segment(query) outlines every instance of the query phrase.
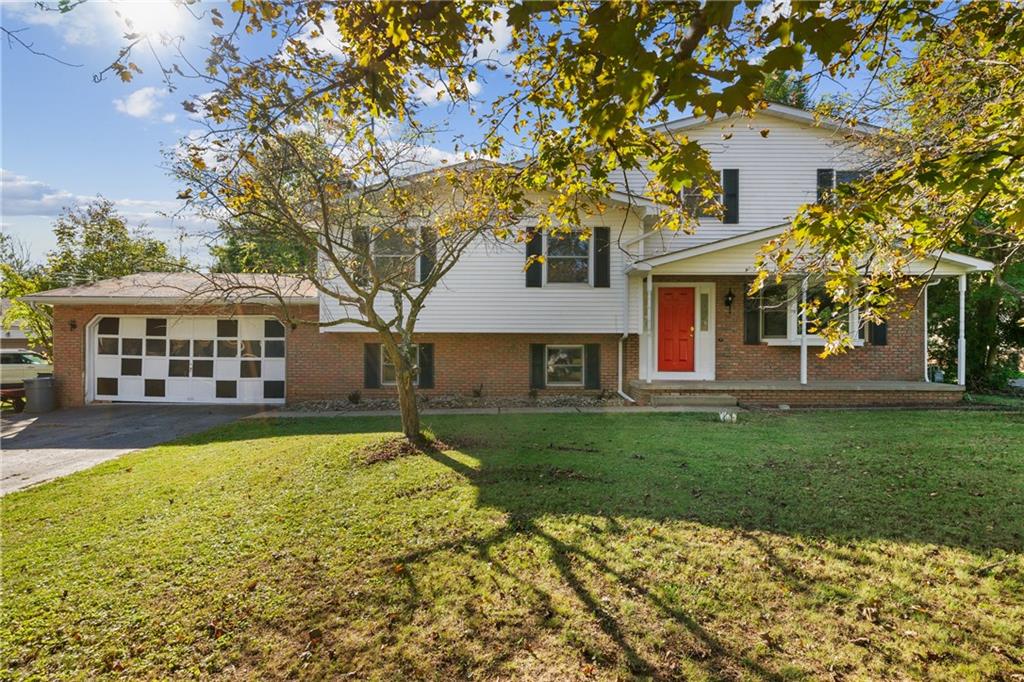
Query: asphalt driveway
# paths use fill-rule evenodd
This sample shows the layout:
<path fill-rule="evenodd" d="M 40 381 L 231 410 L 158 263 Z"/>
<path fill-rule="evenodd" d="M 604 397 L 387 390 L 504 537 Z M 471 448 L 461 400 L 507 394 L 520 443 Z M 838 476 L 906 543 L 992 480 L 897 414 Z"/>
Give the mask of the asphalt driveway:
<path fill-rule="evenodd" d="M 261 411 L 259 406 L 241 406 L 120 404 L 91 406 L 37 415 L 4 413 L 0 422 L 0 495 L 88 468 L 126 453 L 203 431 Z"/>

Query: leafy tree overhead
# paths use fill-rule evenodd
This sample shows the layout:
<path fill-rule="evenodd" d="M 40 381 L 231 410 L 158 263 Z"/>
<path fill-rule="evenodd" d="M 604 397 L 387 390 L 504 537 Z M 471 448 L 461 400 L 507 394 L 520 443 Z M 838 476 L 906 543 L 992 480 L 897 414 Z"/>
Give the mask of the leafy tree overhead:
<path fill-rule="evenodd" d="M 787 234 L 794 247 L 781 238 L 765 259 L 783 272 L 799 267 L 826 273 L 832 290 L 843 300 L 864 309 L 869 320 L 891 305 L 893 290 L 921 285 L 921 280 L 907 276 L 908 264 L 952 248 L 966 249 L 997 263 L 989 281 L 1019 301 L 1024 292 L 1007 274 L 1018 271 L 1024 252 L 1024 49 L 1024 11 L 1015 3 L 978 2 L 962 5 L 951 22 L 934 26 L 911 63 L 888 74 L 882 96 L 844 112 L 851 117 L 871 115 L 888 123 L 880 136 L 860 138 L 859 144 L 874 161 L 871 176 L 837 189 L 833 201 L 803 208 Z M 985 314 L 990 324 L 999 315 Z"/>
<path fill-rule="evenodd" d="M 293 322 L 325 326 L 344 325 L 378 333 L 384 354 L 367 360 L 389 370 L 399 398 L 404 434 L 411 439 L 421 438 L 416 389 L 423 365 L 431 359 L 416 345 L 416 324 L 429 295 L 475 239 L 510 239 L 524 204 L 512 168 L 476 161 L 433 171 L 422 161 L 423 132 L 410 131 L 379 136 L 373 120 L 358 126 L 346 121 L 318 120 L 313 112 L 305 112 L 312 136 L 295 136 L 289 124 L 277 133 L 265 127 L 258 138 L 260 153 L 206 160 L 198 155 L 180 157 L 174 168 L 196 210 L 229 226 L 228 236 L 243 235 L 252 243 L 267 244 L 277 242 L 313 258 L 261 258 L 261 267 L 270 274 L 297 275 L 313 283 L 327 301 L 316 320 L 304 319 L 285 307 L 282 313 Z M 211 278 L 211 286 L 228 289 L 235 284 L 231 277 Z M 206 151 L 227 148 L 230 135 Z"/>
<path fill-rule="evenodd" d="M 41 348 L 49 355 L 52 351 L 52 311 L 50 306 L 34 304 L 18 300 L 21 296 L 53 288 L 92 282 L 107 278 L 125 276 L 145 271 L 173 271 L 183 269 L 186 264 L 182 259 L 172 258 L 165 243 L 148 235 L 142 228 L 131 229 L 110 201 L 100 197 L 90 204 L 65 208 L 54 224 L 57 246 L 47 256 L 44 264 L 34 268 L 20 268 L 5 257 L 0 266 L 3 281 L 0 290 L 3 297 L 12 299 L 12 306 L 4 313 L 3 324 L 6 329 L 17 323 L 24 328 L 31 344 Z"/>
<path fill-rule="evenodd" d="M 807 79 L 798 74 L 780 72 L 776 71 L 767 75 L 765 79 L 763 97 L 767 101 L 804 109 L 810 108 L 811 104 Z"/>
<path fill-rule="evenodd" d="M 211 246 L 210 251 L 215 260 L 210 270 L 221 273 L 302 272 L 307 268 L 307 264 L 316 257 L 312 250 L 300 244 L 283 241 L 267 234 L 270 230 L 251 219 L 239 219 L 236 223 L 223 225 L 218 229 L 222 242 Z"/>

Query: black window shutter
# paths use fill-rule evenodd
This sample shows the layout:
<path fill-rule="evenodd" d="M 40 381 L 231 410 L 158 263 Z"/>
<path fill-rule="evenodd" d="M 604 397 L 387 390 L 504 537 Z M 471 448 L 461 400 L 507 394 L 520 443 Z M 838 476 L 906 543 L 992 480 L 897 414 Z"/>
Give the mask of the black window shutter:
<path fill-rule="evenodd" d="M 543 264 L 535 261 L 526 269 L 526 287 L 542 287 L 542 270 Z M 543 247 L 543 238 L 541 232 L 532 232 L 526 244 L 526 254 L 528 258 L 531 256 L 541 256 Z"/>
<path fill-rule="evenodd" d="M 600 389 L 600 344 L 586 344 L 584 347 L 584 387 L 587 389 Z"/>
<path fill-rule="evenodd" d="M 610 227 L 595 227 L 593 232 L 595 260 L 594 281 L 594 287 L 601 288 L 606 288 L 610 287 Z"/>
<path fill-rule="evenodd" d="M 724 208 L 723 223 L 731 224 L 735 224 L 739 222 L 739 169 L 723 169 L 722 174 L 723 200 Z"/>
<path fill-rule="evenodd" d="M 546 352 L 544 344 L 530 344 L 530 389 L 541 389 L 546 387 Z"/>
<path fill-rule="evenodd" d="M 381 384 L 380 381 L 380 362 L 381 344 L 377 343 L 366 343 L 364 346 L 364 388 L 379 388 Z"/>
<path fill-rule="evenodd" d="M 826 169 L 817 169 L 817 203 L 824 203 L 828 195 L 833 189 L 834 170 L 830 168 Z"/>
<path fill-rule="evenodd" d="M 868 322 L 868 340 L 871 345 L 882 346 L 887 345 L 887 323 L 883 322 L 879 324 Z"/>
<path fill-rule="evenodd" d="M 419 366 L 418 381 L 418 387 L 429 389 L 434 388 L 434 344 L 418 344 L 418 362 Z"/>
<path fill-rule="evenodd" d="M 369 234 L 366 229 L 360 228 L 353 228 L 352 233 L 352 254 L 357 262 L 362 263 L 362 267 L 354 274 L 355 278 L 358 283 L 363 284 L 368 280 L 370 271 L 368 263 L 370 256 L 370 243 Z M 343 261 L 346 260 L 343 254 L 338 258 Z"/>
<path fill-rule="evenodd" d="M 421 228 L 421 235 L 420 275 L 419 281 L 422 283 L 429 277 L 434 267 L 436 260 L 436 241 L 432 232 L 427 228 Z"/>
<path fill-rule="evenodd" d="M 744 302 L 744 345 L 760 345 L 760 297 L 756 295 L 752 296 L 747 292 L 751 282 L 747 280 L 744 284 L 743 300 Z"/>

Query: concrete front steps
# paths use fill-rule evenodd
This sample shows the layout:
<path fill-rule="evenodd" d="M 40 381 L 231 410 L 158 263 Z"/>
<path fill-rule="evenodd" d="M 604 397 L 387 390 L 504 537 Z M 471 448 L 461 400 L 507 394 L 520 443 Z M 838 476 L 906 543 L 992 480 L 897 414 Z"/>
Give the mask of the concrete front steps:
<path fill-rule="evenodd" d="M 728 407 L 735 408 L 738 404 L 738 400 L 731 395 L 710 393 L 704 394 L 693 394 L 663 393 L 659 392 L 645 396 L 645 403 L 655 407 L 674 406 L 697 407 Z"/>

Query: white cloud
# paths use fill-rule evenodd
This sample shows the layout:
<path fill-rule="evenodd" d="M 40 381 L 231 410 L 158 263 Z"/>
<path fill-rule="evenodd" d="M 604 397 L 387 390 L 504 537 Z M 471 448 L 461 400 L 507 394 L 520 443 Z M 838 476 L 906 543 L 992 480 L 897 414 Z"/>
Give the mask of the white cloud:
<path fill-rule="evenodd" d="M 113 102 L 116 110 L 135 118 L 148 118 L 156 112 L 160 105 L 160 100 L 167 94 L 166 90 L 150 86 L 141 88 L 124 98 L 115 98 Z"/>
<path fill-rule="evenodd" d="M 319 29 L 311 24 L 306 26 L 296 38 L 306 43 L 309 48 L 336 57 L 342 57 L 345 53 L 345 42 L 341 36 L 337 25 L 332 17 L 328 16 Z M 312 36 L 315 31 L 318 35 Z"/>
<path fill-rule="evenodd" d="M 2 188 L 2 212 L 4 216 L 39 215 L 56 216 L 64 206 L 75 204 L 80 198 L 66 191 L 55 188 L 42 182 L 29 179 L 0 168 L 0 188 Z"/>
<path fill-rule="evenodd" d="M 44 2 L 42 7 L 35 2 L 4 2 L 5 24 L 10 19 L 31 27 L 45 27 L 53 31 L 66 46 L 92 46 L 116 44 L 129 29 L 135 32 L 151 35 L 188 35 L 199 23 L 188 13 L 188 9 L 171 0 L 106 0 L 98 2 L 84 2 L 76 4 L 71 11 L 64 12 L 56 11 L 54 1 Z"/>
<path fill-rule="evenodd" d="M 781 17 L 788 17 L 792 12 L 791 0 L 769 0 L 758 8 L 756 15 L 757 19 L 765 23 L 770 23 Z"/>
<path fill-rule="evenodd" d="M 166 123 L 173 123 L 176 118 L 175 114 L 171 113 L 167 113 L 162 116 L 161 120 Z"/>
<path fill-rule="evenodd" d="M 495 60 L 507 63 L 511 58 L 507 52 L 512 36 L 511 29 L 507 22 L 507 12 L 500 9 L 497 20 L 491 22 L 492 38 L 484 41 L 477 47 L 477 58 Z"/>
<path fill-rule="evenodd" d="M 2 196 L 0 211 L 7 218 L 39 217 L 54 218 L 65 208 L 83 205 L 95 200 L 95 196 L 79 195 L 4 169 L 0 169 L 0 192 Z M 112 200 L 118 212 L 124 216 L 130 225 L 138 225 L 144 222 L 156 232 L 170 230 L 178 226 L 201 227 L 206 223 L 192 215 L 176 215 L 182 204 L 174 199 L 148 199 L 122 198 Z"/>
<path fill-rule="evenodd" d="M 429 106 L 445 103 L 451 101 L 448 89 L 448 83 L 442 79 L 437 81 L 429 81 L 418 86 L 414 94 L 421 100 Z M 471 97 L 476 96 L 481 90 L 481 85 L 479 81 L 467 81 L 466 86 L 468 92 Z"/>

